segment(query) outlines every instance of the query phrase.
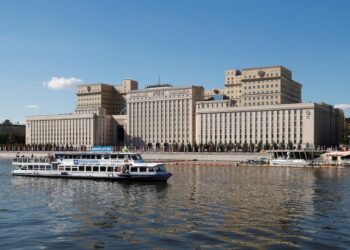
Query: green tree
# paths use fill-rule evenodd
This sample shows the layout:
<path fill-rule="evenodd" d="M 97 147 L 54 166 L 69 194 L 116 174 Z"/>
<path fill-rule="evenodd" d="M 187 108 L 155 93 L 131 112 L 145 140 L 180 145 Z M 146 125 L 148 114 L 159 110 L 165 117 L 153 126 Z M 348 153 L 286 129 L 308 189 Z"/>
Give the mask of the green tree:
<path fill-rule="evenodd" d="M 257 146 L 257 151 L 260 152 L 263 148 L 263 142 L 260 140 Z"/>
<path fill-rule="evenodd" d="M 246 140 L 243 145 L 242 150 L 243 152 L 247 152 L 248 150 L 248 144 Z"/>
<path fill-rule="evenodd" d="M 270 145 L 269 142 L 266 142 L 263 148 L 265 149 L 263 150 L 269 150 L 270 149 Z"/>

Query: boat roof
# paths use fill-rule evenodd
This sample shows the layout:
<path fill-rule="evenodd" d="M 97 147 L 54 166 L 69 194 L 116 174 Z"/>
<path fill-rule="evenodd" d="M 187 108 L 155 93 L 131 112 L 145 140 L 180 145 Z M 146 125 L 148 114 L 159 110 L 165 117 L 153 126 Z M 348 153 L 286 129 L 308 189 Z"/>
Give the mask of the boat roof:
<path fill-rule="evenodd" d="M 350 151 L 333 151 L 331 152 L 327 152 L 326 155 L 331 156 L 345 156 L 350 155 Z"/>
<path fill-rule="evenodd" d="M 313 150 L 309 149 L 311 150 L 305 149 L 297 150 L 293 150 L 283 149 L 285 150 L 280 149 L 278 150 L 267 150 L 265 151 L 269 153 L 280 152 L 297 152 L 306 153 L 304 152 L 309 153 L 309 152 L 312 153 L 324 153 L 327 151 L 325 150 Z"/>
<path fill-rule="evenodd" d="M 94 154 L 92 155 L 99 154 L 114 154 L 131 155 L 140 154 L 140 152 L 129 152 L 111 151 L 106 152 L 102 151 L 85 151 L 81 152 L 77 151 L 68 152 L 64 151 L 66 152 L 55 152 L 55 155 L 61 154 L 62 155 L 87 155 Z"/>

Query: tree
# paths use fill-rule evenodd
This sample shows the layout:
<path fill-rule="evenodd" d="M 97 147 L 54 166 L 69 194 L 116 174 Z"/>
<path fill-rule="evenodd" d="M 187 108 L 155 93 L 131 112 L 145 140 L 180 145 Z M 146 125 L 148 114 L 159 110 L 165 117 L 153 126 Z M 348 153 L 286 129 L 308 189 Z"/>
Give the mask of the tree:
<path fill-rule="evenodd" d="M 224 146 L 221 141 L 220 141 L 218 145 L 218 147 L 217 147 L 219 152 L 223 152 L 224 150 Z"/>
<path fill-rule="evenodd" d="M 293 149 L 293 143 L 290 141 L 289 140 L 287 147 L 290 151 L 291 150 Z"/>
<path fill-rule="evenodd" d="M 240 142 L 238 142 L 237 144 L 236 142 L 236 147 L 237 151 L 242 149 L 242 146 Z"/>
<path fill-rule="evenodd" d="M 183 142 L 180 144 L 180 152 L 184 152 L 185 146 Z"/>
<path fill-rule="evenodd" d="M 248 150 L 248 144 L 246 140 L 243 145 L 242 150 L 243 152 L 247 152 Z"/>
<path fill-rule="evenodd" d="M 232 151 L 232 150 L 234 146 L 231 141 L 230 141 L 228 145 L 227 146 L 227 151 Z"/>
<path fill-rule="evenodd" d="M 179 144 L 178 143 L 174 141 L 173 145 L 173 149 L 176 153 L 179 149 Z"/>
<path fill-rule="evenodd" d="M 263 148 L 265 149 L 263 150 L 269 150 L 270 149 L 270 145 L 269 142 L 266 142 Z"/>
<path fill-rule="evenodd" d="M 201 142 L 199 145 L 199 151 L 202 152 L 204 147 L 203 143 Z"/>
<path fill-rule="evenodd" d="M 255 148 L 255 144 L 251 142 L 249 145 L 249 150 L 250 152 L 254 152 Z"/>
<path fill-rule="evenodd" d="M 285 143 L 283 140 L 280 144 L 279 148 L 283 150 L 287 147 L 285 147 Z"/>
<path fill-rule="evenodd" d="M 193 152 L 198 152 L 198 146 L 196 142 L 194 142 L 193 145 Z"/>
<path fill-rule="evenodd" d="M 260 152 L 263 148 L 263 144 L 261 140 L 260 140 L 257 146 L 257 151 Z"/>

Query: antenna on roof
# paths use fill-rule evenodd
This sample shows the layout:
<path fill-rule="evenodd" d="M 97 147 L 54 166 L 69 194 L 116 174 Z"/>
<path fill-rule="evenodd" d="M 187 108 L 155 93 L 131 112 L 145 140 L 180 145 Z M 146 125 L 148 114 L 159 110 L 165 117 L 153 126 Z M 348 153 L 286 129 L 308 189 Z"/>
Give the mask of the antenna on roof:
<path fill-rule="evenodd" d="M 160 80 L 160 76 L 159 74 L 158 84 L 162 83 L 161 82 Z"/>

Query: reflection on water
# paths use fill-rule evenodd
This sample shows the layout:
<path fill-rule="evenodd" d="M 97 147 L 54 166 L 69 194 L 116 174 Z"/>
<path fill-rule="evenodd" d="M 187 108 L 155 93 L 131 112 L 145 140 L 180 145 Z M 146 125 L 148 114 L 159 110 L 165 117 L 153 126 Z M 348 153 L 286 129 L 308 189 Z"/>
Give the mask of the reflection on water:
<path fill-rule="evenodd" d="M 22 177 L 13 177 L 8 174 L 11 168 L 10 161 L 0 161 L 0 247 L 13 248 L 113 248 L 213 248 L 333 248 L 346 249 L 350 244 L 350 197 L 350 178 L 349 169 L 316 169 L 273 167 L 227 167 L 169 166 L 168 169 L 175 174 L 167 183 L 149 184 L 134 184 L 100 181 L 53 179 Z"/>

